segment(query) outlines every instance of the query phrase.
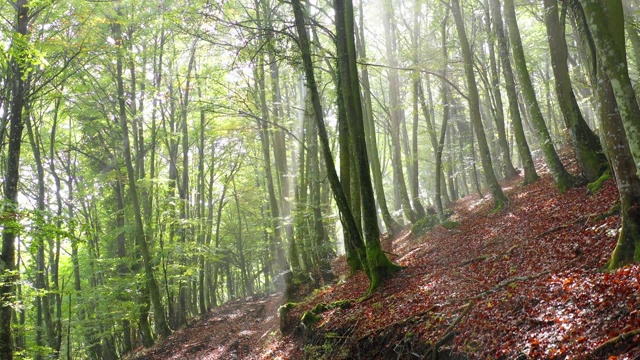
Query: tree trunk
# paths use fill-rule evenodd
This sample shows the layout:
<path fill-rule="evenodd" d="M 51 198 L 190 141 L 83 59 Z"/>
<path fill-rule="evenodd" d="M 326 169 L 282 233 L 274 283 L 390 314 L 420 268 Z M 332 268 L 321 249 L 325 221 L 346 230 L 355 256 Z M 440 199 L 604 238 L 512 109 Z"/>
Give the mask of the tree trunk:
<path fill-rule="evenodd" d="M 392 35 L 393 17 L 392 1 L 388 0 L 383 0 L 384 13 L 383 18 L 385 32 L 386 54 L 388 67 L 389 95 L 389 109 L 391 121 L 390 131 L 392 146 L 392 166 L 394 173 L 396 187 L 402 203 L 402 208 L 405 215 L 408 220 L 413 223 L 419 219 L 418 215 L 412 207 L 407 190 L 405 178 L 402 166 L 402 152 L 400 135 L 402 114 L 402 110 L 399 98 L 399 91 L 400 85 L 395 47 L 395 42 Z"/>
<path fill-rule="evenodd" d="M 521 89 L 528 107 L 533 124 L 538 137 L 538 140 L 547 164 L 551 172 L 555 182 L 560 192 L 564 192 L 575 185 L 575 179 L 565 169 L 555 149 L 539 106 L 527 67 L 526 61 L 516 17 L 514 2 L 513 0 L 505 0 L 504 4 L 505 10 L 505 18 L 508 26 L 514 61 Z"/>
<path fill-rule="evenodd" d="M 382 281 L 391 275 L 398 267 L 389 261 L 386 255 L 382 250 L 380 240 L 380 234 L 376 218 L 376 209 L 373 189 L 370 175 L 364 128 L 364 122 L 356 59 L 354 17 L 352 0 L 337 0 L 334 2 L 336 13 L 336 24 L 344 24 L 346 48 L 338 52 L 341 73 L 343 77 L 342 90 L 347 111 L 347 119 L 349 123 L 351 146 L 353 150 L 357 168 L 356 172 L 359 180 L 363 220 L 363 232 L 366 245 L 366 259 L 370 282 L 369 293 L 377 288 Z"/>
<path fill-rule="evenodd" d="M 288 265 L 284 253 L 282 245 L 282 234 L 279 208 L 271 165 L 270 144 L 270 138 L 268 124 L 269 115 L 266 100 L 266 94 L 263 59 L 261 57 L 256 71 L 259 91 L 262 116 L 260 123 L 261 130 L 260 135 L 267 185 L 269 205 L 269 209 L 271 213 L 271 224 L 273 231 L 272 243 L 269 245 L 272 256 L 272 265 L 278 273 L 276 278 L 282 280 L 282 273 L 288 270 Z M 286 284 L 281 281 L 274 284 L 279 289 L 283 289 Z"/>
<path fill-rule="evenodd" d="M 151 300 L 154 310 L 154 316 L 156 325 L 162 337 L 170 336 L 171 330 L 167 323 L 160 293 L 153 272 L 152 259 L 145 234 L 142 216 L 142 211 L 139 200 L 136 185 L 135 171 L 133 164 L 129 139 L 129 134 L 123 75 L 123 56 L 121 24 L 116 20 L 112 26 L 113 31 L 117 46 L 116 75 L 120 124 L 122 129 L 122 136 L 123 146 L 129 189 L 130 190 L 136 227 L 135 236 L 137 245 L 138 245 L 143 259 L 146 284 L 150 294 Z"/>
<path fill-rule="evenodd" d="M 488 0 L 484 0 L 483 3 L 485 15 L 485 25 L 488 37 L 487 37 L 489 52 L 491 83 L 493 94 L 493 99 L 495 107 L 495 112 L 494 116 L 502 158 L 503 167 L 502 169 L 505 179 L 510 179 L 517 176 L 517 171 L 513 166 L 506 134 L 502 97 L 499 84 L 500 80 L 499 75 L 495 52 L 495 38 L 492 34 L 492 25 Z"/>
<path fill-rule="evenodd" d="M 571 8 L 576 12 L 578 23 L 587 23 L 591 32 L 593 42 L 585 45 L 594 45 L 599 56 L 596 64 L 597 74 L 597 92 L 600 105 L 600 115 L 609 158 L 616 180 L 620 198 L 622 225 L 616 246 L 607 265 L 608 269 L 615 269 L 628 263 L 640 261 L 640 180 L 638 174 L 638 160 L 633 158 L 633 141 L 638 141 L 638 133 L 629 133 L 625 125 L 633 125 L 633 121 L 640 116 L 634 94 L 628 96 L 620 93 L 622 89 L 631 90 L 625 58 L 613 58 L 624 53 L 624 27 L 621 4 L 617 1 L 598 3 L 598 1 L 584 1 L 584 14 L 576 2 Z M 596 28 L 605 25 L 609 30 Z M 582 32 L 589 32 L 583 25 Z M 625 124 L 625 117 L 632 124 Z M 611 70 L 608 66 L 616 67 Z"/>
<path fill-rule="evenodd" d="M 500 209 L 507 205 L 508 201 L 501 188 L 495 176 L 487 142 L 480 114 L 479 99 L 477 87 L 473 70 L 473 60 L 470 47 L 467 38 L 462 15 L 458 0 L 452 0 L 452 13 L 455 20 L 463 57 L 465 66 L 465 72 L 467 80 L 469 97 L 469 102 L 471 121 L 475 132 L 478 143 L 483 170 L 487 184 L 492 194 L 495 209 Z"/>
<path fill-rule="evenodd" d="M 412 176 L 410 180 L 410 187 L 413 203 L 417 213 L 420 218 L 425 216 L 425 210 L 420 201 L 420 191 L 419 186 L 420 178 L 419 174 L 418 147 L 419 107 L 419 91 L 421 80 L 419 71 L 414 71 L 412 75 L 412 101 L 413 109 L 412 113 L 413 117 L 411 143 L 412 147 L 411 152 L 411 162 Z M 420 14 L 420 0 L 415 0 L 414 8 L 415 10 L 413 22 L 414 30 L 412 39 L 413 55 L 413 63 L 416 68 L 419 66 L 420 26 L 419 18 Z"/>
<path fill-rule="evenodd" d="M 300 0 L 292 0 L 292 5 L 295 18 L 295 24 L 299 38 L 299 42 L 308 89 L 312 93 L 310 94 L 314 112 L 314 116 L 320 139 L 320 143 L 327 170 L 327 174 L 336 203 L 341 214 L 341 218 L 343 225 L 349 233 L 350 242 L 345 246 L 352 246 L 352 250 L 359 255 L 357 256 L 363 264 L 366 264 L 366 259 L 365 247 L 350 209 L 349 203 L 342 189 L 335 167 L 329 144 L 328 137 L 324 121 L 319 92 L 316 84 L 313 63 L 311 57 L 310 46 L 305 23 L 305 17 Z"/>
<path fill-rule="evenodd" d="M 348 200 L 353 208 L 354 202 L 351 189 L 352 187 L 352 178 L 356 178 L 352 174 L 350 139 L 346 108 L 344 102 L 344 98 L 339 91 L 336 97 L 336 102 L 338 110 L 338 124 L 339 140 L 340 162 L 340 179 L 343 185 L 343 190 Z M 345 246 L 346 260 L 352 275 L 359 270 L 364 270 L 364 265 L 360 261 L 356 252 L 355 254 L 350 246 Z M 341 89 L 344 80 L 339 71 L 336 77 L 336 88 Z M 343 38 L 337 38 L 337 47 L 345 47 L 346 45 Z M 343 235 L 345 239 L 345 244 L 350 241 L 347 237 L 349 236 L 348 231 L 343 228 Z M 361 206 L 359 196 L 358 195 L 358 210 Z M 362 224 L 357 221 L 362 219 L 359 217 L 356 221 L 356 225 Z M 386 207 L 386 201 L 384 206 Z"/>
<path fill-rule="evenodd" d="M 385 196 L 377 142 L 373 113 L 368 68 L 364 66 L 361 73 L 361 81 L 363 89 L 363 105 L 364 127 L 367 146 L 367 150 L 371 164 L 371 171 L 374 184 L 375 193 L 377 201 L 380 207 L 381 214 L 388 233 L 392 236 L 401 230 L 400 224 L 391 216 Z M 364 25 L 362 5 L 363 1 L 360 1 L 360 20 L 359 25 L 360 31 L 357 53 L 361 59 L 366 59 L 366 46 L 364 40 Z"/>
<path fill-rule="evenodd" d="M 611 82 L 623 125 L 626 133 L 631 153 L 636 164 L 636 173 L 640 178 L 640 108 L 637 101 L 636 94 L 630 79 L 626 59 L 626 52 L 624 34 L 624 17 L 622 4 L 620 0 L 610 0 L 606 1 L 594 0 L 582 0 L 587 21 L 590 28 L 601 64 Z"/>
<path fill-rule="evenodd" d="M 499 0 L 490 0 L 494 32 L 498 42 L 499 56 L 501 61 L 503 76 L 504 76 L 514 136 L 517 144 L 518 151 L 524 170 L 524 185 L 535 182 L 539 178 L 536 172 L 535 167 L 527 141 L 524 133 L 524 129 L 518 103 L 515 81 L 509 58 L 507 43 L 505 36 L 500 4 Z"/>
<path fill-rule="evenodd" d="M 23 127 L 23 111 L 29 86 L 25 78 L 27 64 L 19 62 L 15 57 L 10 60 L 11 82 L 11 99 L 9 105 L 10 110 L 9 121 L 9 136 L 6 163 L 6 169 L 3 190 L 4 194 L 3 218 L 17 221 L 18 193 L 18 184 L 20 177 L 20 157 Z M 12 321 L 12 307 L 9 301 L 14 291 L 14 285 L 17 280 L 17 276 L 14 272 L 16 269 L 15 242 L 19 229 L 18 223 L 5 222 L 2 234 L 2 250 L 0 256 L 0 279 L 2 279 L 0 287 L 0 358 L 4 360 L 13 360 L 13 339 L 11 327 Z M 27 0 L 19 0 L 12 4 L 16 12 L 15 27 L 16 36 L 21 37 L 28 41 L 29 25 L 31 18 L 28 12 L 29 5 Z M 13 42 L 15 54 L 21 54 L 26 50 L 26 44 L 19 42 Z"/>
<path fill-rule="evenodd" d="M 330 246 L 325 237 L 326 233 L 321 208 L 320 179 L 320 172 L 318 154 L 318 134 L 316 126 L 311 126 L 308 130 L 308 141 L 307 146 L 308 156 L 307 165 L 308 167 L 309 197 L 308 201 L 312 216 L 312 226 L 313 232 L 311 244 L 312 244 L 315 265 L 321 276 L 327 283 L 334 279 L 330 263 L 332 252 Z M 305 112 L 305 116 L 313 117 L 310 101 L 306 101 Z"/>
<path fill-rule="evenodd" d="M 285 240 L 290 241 L 293 235 L 293 225 L 289 219 L 291 212 L 291 204 L 289 199 L 290 193 L 290 184 L 288 175 L 288 171 L 285 133 L 278 124 L 284 124 L 284 113 L 282 105 L 282 99 L 280 83 L 280 70 L 276 56 L 275 43 L 273 37 L 273 30 L 272 19 L 273 15 L 269 1 L 261 1 L 263 7 L 264 23 L 264 36 L 266 40 L 266 48 L 268 56 L 270 74 L 271 90 L 272 114 L 271 119 L 276 126 L 273 135 L 273 144 L 274 162 L 277 178 L 279 201 L 281 207 L 282 217 L 284 220 Z"/>
<path fill-rule="evenodd" d="M 564 28 L 564 21 L 560 23 L 557 0 L 544 0 L 544 16 L 551 57 L 552 67 L 555 79 L 555 87 L 557 96 L 566 126 L 571 135 L 576 155 L 585 176 L 591 182 L 597 180 L 608 167 L 607 162 L 598 138 L 588 126 L 583 117 L 572 88 L 567 61 L 568 54 Z"/>

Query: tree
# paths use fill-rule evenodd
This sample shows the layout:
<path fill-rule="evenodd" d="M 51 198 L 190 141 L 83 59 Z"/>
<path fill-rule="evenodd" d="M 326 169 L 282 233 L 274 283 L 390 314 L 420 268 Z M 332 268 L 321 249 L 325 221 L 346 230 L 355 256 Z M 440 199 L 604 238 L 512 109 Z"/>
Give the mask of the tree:
<path fill-rule="evenodd" d="M 575 180 L 565 169 L 555 149 L 537 100 L 527 66 L 516 17 L 514 2 L 513 0 L 505 0 L 504 4 L 505 18 L 508 28 L 516 72 L 522 92 L 534 126 L 545 160 L 551 172 L 555 182 L 560 192 L 565 192 L 576 184 Z"/>
<path fill-rule="evenodd" d="M 596 0 L 583 0 L 584 10 L 598 54 L 607 75 L 612 83 L 614 94 L 616 98 L 623 124 L 629 143 L 630 150 L 636 164 L 636 172 L 640 177 L 640 108 L 638 104 L 635 91 L 630 80 L 626 59 L 626 51 L 624 37 L 624 26 L 614 27 L 615 31 L 608 28 L 614 24 L 624 24 L 624 16 L 622 2 L 618 0 L 607 2 Z"/>
<path fill-rule="evenodd" d="M 3 215 L 2 250 L 0 257 L 0 358 L 8 360 L 13 359 L 12 315 L 14 284 L 17 279 L 16 272 L 15 240 L 19 232 L 18 215 L 18 184 L 20 177 L 20 160 L 22 136 L 24 126 L 23 113 L 29 90 L 28 71 L 29 65 L 29 24 L 39 13 L 31 11 L 27 0 L 18 0 L 11 3 L 15 11 L 14 31 L 11 48 L 10 70 L 11 74 L 11 84 L 9 110 L 9 137 L 3 194 Z"/>
<path fill-rule="evenodd" d="M 295 18 L 295 24 L 298 35 L 298 43 L 301 52 L 307 88 L 310 93 L 311 102 L 313 110 L 315 123 L 318 128 L 318 134 L 327 173 L 336 204 L 341 214 L 341 220 L 348 233 L 348 242 L 345 243 L 345 247 L 351 247 L 351 251 L 357 254 L 359 260 L 365 266 L 367 260 L 364 244 L 357 225 L 351 212 L 349 202 L 344 194 L 343 187 L 337 175 L 328 139 L 326 128 L 324 122 L 320 97 L 316 83 L 308 36 L 305 23 L 305 15 L 299 0 L 292 0 L 292 5 Z"/>
<path fill-rule="evenodd" d="M 366 258 L 370 281 L 369 291 L 376 289 L 382 281 L 390 276 L 392 272 L 398 269 L 396 265 L 391 263 L 381 248 L 379 227 L 376 220 L 375 199 L 370 175 L 364 128 L 364 122 L 361 97 L 360 85 L 357 68 L 355 40 L 354 13 L 352 0 L 345 0 L 344 5 L 344 21 L 346 34 L 346 54 L 338 52 L 338 56 L 340 60 L 342 75 L 348 78 L 348 82 L 343 82 L 342 89 L 347 111 L 347 119 L 349 123 L 351 146 L 354 151 L 360 188 L 361 202 L 363 214 L 363 231 L 366 248 Z M 336 3 L 336 23 L 341 21 L 339 3 Z"/>
<path fill-rule="evenodd" d="M 489 51 L 490 69 L 490 85 L 492 89 L 493 101 L 495 105 L 493 110 L 496 128 L 498 135 L 498 142 L 501 150 L 502 160 L 502 166 L 505 178 L 510 179 L 517 176 L 517 172 L 513 165 L 511 158 L 510 150 L 506 135 L 504 113 L 501 90 L 500 92 L 498 69 L 495 53 L 495 37 L 492 31 L 492 22 L 488 0 L 484 0 L 483 4 L 485 15 L 485 24 L 487 35 L 487 43 Z"/>
<path fill-rule="evenodd" d="M 610 161 L 615 175 L 620 197 L 620 206 L 622 225 L 616 246 L 607 267 L 612 270 L 627 263 L 640 261 L 640 201 L 639 138 L 640 112 L 633 87 L 629 78 L 625 52 L 623 8 L 620 1 L 601 2 L 597 0 L 582 1 L 584 13 L 575 14 L 579 21 L 588 24 L 588 29 L 591 33 L 598 60 L 595 64 L 597 71 L 597 88 L 602 122 Z M 574 4 L 573 9 L 580 11 Z M 588 32 L 583 25 L 583 31 Z"/>
<path fill-rule="evenodd" d="M 564 26 L 560 23 L 557 0 L 544 0 L 544 16 L 551 57 L 552 67 L 555 79 L 555 87 L 558 100 L 566 126 L 570 133 L 577 158 L 582 168 L 584 174 L 589 181 L 595 181 L 601 176 L 608 166 L 598 138 L 588 126 L 583 117 L 573 90 L 567 64 L 567 45 L 564 36 Z"/>
<path fill-rule="evenodd" d="M 492 194 L 495 209 L 501 209 L 508 204 L 508 200 L 502 191 L 494 172 L 488 145 L 485 134 L 480 115 L 480 105 L 477 87 L 473 70 L 473 60 L 470 47 L 466 35 L 462 14 L 458 0 L 451 0 L 452 11 L 455 21 L 464 62 L 465 71 L 469 94 L 469 108 L 471 120 L 476 136 L 478 142 L 483 170 L 487 184 Z"/>
<path fill-rule="evenodd" d="M 382 176 L 375 129 L 371 95 L 371 89 L 369 77 L 369 72 L 367 66 L 364 66 L 361 71 L 361 80 L 363 91 L 363 95 L 362 99 L 365 125 L 365 130 L 366 142 L 368 149 L 368 155 L 371 162 L 371 169 L 375 192 L 376 199 L 380 207 L 380 211 L 388 233 L 391 235 L 398 233 L 401 229 L 400 225 L 391 215 L 389 211 L 385 195 Z M 360 1 L 360 15 L 358 43 L 357 53 L 360 59 L 366 59 L 366 51 L 364 25 L 362 5 L 363 1 Z"/>
<path fill-rule="evenodd" d="M 502 66 L 502 71 L 504 77 L 513 129 L 519 155 L 523 165 L 524 173 L 524 183 L 529 184 L 536 181 L 539 178 L 536 172 L 530 150 L 525 136 L 523 124 L 519 108 L 518 99 L 513 71 L 511 65 L 504 29 L 499 0 L 490 0 L 490 6 L 492 14 L 493 29 L 497 39 L 498 45 L 499 56 Z"/>
<path fill-rule="evenodd" d="M 405 178 L 402 166 L 402 152 L 400 140 L 400 131 L 404 117 L 399 98 L 399 94 L 400 82 L 397 67 L 398 67 L 396 57 L 395 50 L 396 49 L 393 26 L 394 28 L 392 1 L 388 0 L 384 0 L 383 5 L 384 10 L 383 19 L 383 23 L 385 31 L 386 54 L 388 66 L 389 97 L 390 129 L 392 149 L 392 165 L 395 181 L 395 185 L 402 204 L 402 208 L 405 215 L 408 220 L 413 223 L 420 219 L 420 214 L 414 210 L 411 204 L 407 190 Z"/>
<path fill-rule="evenodd" d="M 129 129 L 127 115 L 123 75 L 123 62 L 122 31 L 120 23 L 116 21 L 112 26 L 112 30 L 118 46 L 116 49 L 117 53 L 116 78 L 119 113 L 118 115 L 122 132 L 122 139 L 127 176 L 128 183 L 133 207 L 136 229 L 135 238 L 143 259 L 144 270 L 146 285 L 150 294 L 151 301 L 153 306 L 156 324 L 161 336 L 165 337 L 171 334 L 171 330 L 168 325 L 165 316 L 164 308 L 159 290 L 153 270 L 151 254 L 145 234 L 142 216 L 142 209 L 140 204 L 136 182 L 135 170 L 133 167 L 133 159 L 131 153 L 131 148 L 129 138 Z"/>

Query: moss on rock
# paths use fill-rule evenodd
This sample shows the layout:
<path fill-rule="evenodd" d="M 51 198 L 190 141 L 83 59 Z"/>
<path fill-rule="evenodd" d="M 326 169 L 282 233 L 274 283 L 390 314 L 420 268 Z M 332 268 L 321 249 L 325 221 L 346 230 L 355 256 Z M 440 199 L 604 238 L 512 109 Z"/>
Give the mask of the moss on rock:
<path fill-rule="evenodd" d="M 439 224 L 440 222 L 436 214 L 428 214 L 413 224 L 411 229 L 411 233 L 415 236 L 419 236 L 429 231 Z"/>
<path fill-rule="evenodd" d="M 450 220 L 446 220 L 441 224 L 445 229 L 450 230 L 455 229 L 460 227 L 460 223 L 455 221 Z"/>
<path fill-rule="evenodd" d="M 304 326 L 308 329 L 312 327 L 315 323 L 319 322 L 322 318 L 321 316 L 317 315 L 311 310 L 312 311 L 306 311 L 301 318 L 301 321 Z"/>

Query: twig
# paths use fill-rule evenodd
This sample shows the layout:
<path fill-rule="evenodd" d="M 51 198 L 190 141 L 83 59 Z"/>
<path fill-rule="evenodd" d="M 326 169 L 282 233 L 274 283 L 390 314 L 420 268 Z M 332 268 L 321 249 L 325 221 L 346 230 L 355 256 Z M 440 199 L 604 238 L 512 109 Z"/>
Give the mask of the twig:
<path fill-rule="evenodd" d="M 502 253 L 498 254 L 488 255 L 490 254 L 484 254 L 480 256 L 470 259 L 464 261 L 460 263 L 460 266 L 465 266 L 472 263 L 477 261 L 481 261 L 492 260 L 499 257 L 510 254 L 511 252 L 519 246 L 519 244 L 515 244 L 506 251 Z"/>
<path fill-rule="evenodd" d="M 537 235 L 536 238 L 542 237 L 549 234 L 559 230 L 565 228 L 569 227 L 569 224 L 563 224 L 558 226 L 557 226 L 547 230 Z"/>
<path fill-rule="evenodd" d="M 460 266 L 464 266 L 472 263 L 478 261 L 482 261 L 486 260 L 489 256 L 490 255 L 484 254 L 483 255 L 470 259 L 463 261 L 460 265 Z"/>
<path fill-rule="evenodd" d="M 492 288 L 476 295 L 467 300 L 476 300 L 484 297 L 490 293 L 492 293 L 513 283 L 521 281 L 526 281 L 539 278 L 549 274 L 553 271 L 558 272 L 566 268 L 574 263 L 583 256 L 577 256 L 571 260 L 561 267 L 557 269 L 551 270 L 547 270 L 534 275 L 526 276 L 519 276 L 512 278 L 504 280 Z"/>
<path fill-rule="evenodd" d="M 464 308 L 463 312 L 461 313 L 445 331 L 445 336 L 443 336 L 443 338 L 445 337 L 447 333 L 451 332 L 456 325 L 466 316 L 473 306 L 473 302 L 471 300 Z"/>
<path fill-rule="evenodd" d="M 632 337 L 636 335 L 640 335 L 640 328 L 633 330 L 619 335 L 607 341 L 595 348 L 592 352 L 592 354 L 596 354 L 601 351 L 605 349 L 607 347 L 615 344 L 630 337 Z"/>
<path fill-rule="evenodd" d="M 476 295 L 470 298 L 471 300 L 475 300 L 483 298 L 487 295 L 507 286 L 513 283 L 521 281 L 526 281 L 538 278 L 548 274 L 552 271 L 548 270 L 534 275 L 528 276 L 520 276 L 505 280 L 501 282 L 492 288 Z"/>
<path fill-rule="evenodd" d="M 436 359 L 438 350 L 440 347 L 452 340 L 455 335 L 452 330 L 456 327 L 469 312 L 473 306 L 473 302 L 469 301 L 465 307 L 463 311 L 449 326 L 445 331 L 443 336 L 432 346 L 423 358 L 427 358 L 430 353 L 432 354 L 432 359 Z"/>
<path fill-rule="evenodd" d="M 582 216 L 569 223 L 560 225 L 557 226 L 547 230 L 537 235 L 536 234 L 536 238 L 542 237 L 549 234 L 564 228 L 566 228 L 573 225 L 586 219 L 588 221 L 590 216 Z"/>
<path fill-rule="evenodd" d="M 515 249 L 520 245 L 518 244 L 516 244 L 511 247 L 505 252 L 501 254 L 501 256 L 508 255 Z"/>
<path fill-rule="evenodd" d="M 422 311 L 407 318 L 394 322 L 383 327 L 378 329 L 372 330 L 361 336 L 356 341 L 359 342 L 364 339 L 374 334 L 374 333 L 378 333 L 383 331 L 389 328 L 404 324 L 418 319 L 440 306 L 436 304 L 432 306 L 427 309 Z"/>

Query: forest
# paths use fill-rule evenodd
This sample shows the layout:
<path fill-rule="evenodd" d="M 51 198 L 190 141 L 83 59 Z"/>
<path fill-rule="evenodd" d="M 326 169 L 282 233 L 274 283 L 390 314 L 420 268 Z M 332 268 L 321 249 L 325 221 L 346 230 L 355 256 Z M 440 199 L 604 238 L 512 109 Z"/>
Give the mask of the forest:
<path fill-rule="evenodd" d="M 430 358 L 434 359 L 637 358 L 640 341 L 640 114 L 640 0 L 145 0 L 8 0 L 0 3 L 0 178 L 3 184 L 0 199 L 0 359 L 273 359 Z M 233 334 L 224 328 L 206 328 L 217 321 L 234 327 L 256 320 L 255 328 L 242 331 L 252 346 L 215 344 L 213 337 Z M 195 328 L 212 350 L 207 354 L 190 340 L 177 340 Z"/>

